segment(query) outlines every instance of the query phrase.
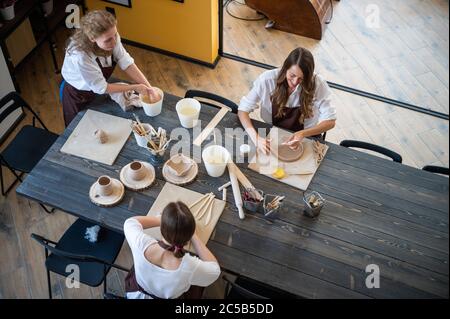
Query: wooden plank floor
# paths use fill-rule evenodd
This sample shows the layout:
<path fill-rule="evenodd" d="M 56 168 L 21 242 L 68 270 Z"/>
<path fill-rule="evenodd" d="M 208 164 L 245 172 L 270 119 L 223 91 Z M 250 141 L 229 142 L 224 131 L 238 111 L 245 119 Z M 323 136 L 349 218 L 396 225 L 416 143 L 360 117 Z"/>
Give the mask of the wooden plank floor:
<path fill-rule="evenodd" d="M 381 21 L 382 29 L 373 34 L 364 27 L 360 13 L 364 11 L 368 0 L 335 2 L 335 16 L 325 35 L 324 40 L 320 42 L 272 30 L 269 37 L 263 27 L 264 23 L 245 23 L 225 16 L 225 47 L 228 53 L 234 47 L 240 55 L 274 65 L 279 64 L 292 47 L 303 45 L 313 49 L 321 73 L 330 81 L 359 87 L 372 92 L 411 99 L 410 102 L 433 101 L 432 105 L 438 110 L 448 112 L 448 2 L 436 0 L 425 2 L 415 0 L 407 1 L 370 0 L 382 8 Z M 360 139 L 386 146 L 402 154 L 405 164 L 418 167 L 428 164 L 448 166 L 449 144 L 449 122 L 334 90 L 333 98 L 338 110 L 337 127 L 328 134 L 327 139 L 337 143 L 346 138 Z M 0 239 L 2 243 L 0 250 L 0 298 L 47 298 L 47 291 L 43 249 L 30 239 L 30 233 L 36 232 L 56 241 L 75 218 L 61 211 L 48 216 L 37 204 L 16 196 L 12 191 L 7 197 L 0 197 Z M 223 58 L 214 70 L 137 48 L 127 47 L 152 84 L 173 94 L 182 96 L 188 88 L 204 89 L 225 96 L 237 102 L 249 90 L 253 81 L 263 70 Z M 58 87 L 61 77 L 54 74 L 48 47 L 44 45 L 19 71 L 17 75 L 24 97 L 39 114 L 52 131 L 61 133 L 64 128 L 61 106 L 58 95 Z M 99 298 L 102 294 L 101 288 L 92 289 L 82 285 L 79 289 L 66 289 L 64 278 L 52 274 L 54 297 L 59 298 Z M 109 284 L 112 291 L 123 293 L 123 274 L 113 271 L 110 275 Z M 55 35 L 59 46 L 57 53 L 59 64 L 63 61 L 63 47 L 68 35 L 67 30 L 61 30 Z M 131 255 L 128 247 L 125 243 L 117 262 L 125 266 L 131 266 Z M 222 287 L 220 283 L 207 290 L 207 296 L 221 297 Z M 272 36 L 276 32 L 285 44 L 278 44 L 275 48 Z M 404 50 L 402 54 L 396 55 L 398 47 Z M 121 72 L 116 72 L 116 77 L 124 77 Z"/>

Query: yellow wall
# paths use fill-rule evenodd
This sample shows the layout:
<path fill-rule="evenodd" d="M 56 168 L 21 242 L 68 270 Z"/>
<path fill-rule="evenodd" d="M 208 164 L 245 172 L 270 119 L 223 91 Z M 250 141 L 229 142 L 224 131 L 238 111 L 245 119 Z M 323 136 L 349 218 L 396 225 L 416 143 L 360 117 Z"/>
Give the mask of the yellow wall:
<path fill-rule="evenodd" d="M 117 16 L 119 32 L 122 38 L 178 54 L 209 63 L 213 63 L 218 55 L 218 0 L 185 0 L 185 4 L 169 0 L 132 0 L 132 9 L 98 0 L 87 0 L 86 3 L 89 10 L 98 9 L 103 9 L 107 6 L 114 8 Z"/>

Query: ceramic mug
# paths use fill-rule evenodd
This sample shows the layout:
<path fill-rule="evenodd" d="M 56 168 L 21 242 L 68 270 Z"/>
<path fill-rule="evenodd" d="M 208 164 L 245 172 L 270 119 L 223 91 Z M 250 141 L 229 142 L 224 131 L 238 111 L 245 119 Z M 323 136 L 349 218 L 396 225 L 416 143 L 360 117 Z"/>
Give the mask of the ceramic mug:
<path fill-rule="evenodd" d="M 135 161 L 131 163 L 128 172 L 128 176 L 133 180 L 137 181 L 142 180 L 145 176 L 145 167 L 140 162 L 136 161 Z"/>
<path fill-rule="evenodd" d="M 99 177 L 97 182 L 98 184 L 98 190 L 100 195 L 103 196 L 108 196 L 112 194 L 113 192 L 113 187 L 112 182 L 110 177 L 104 175 Z"/>

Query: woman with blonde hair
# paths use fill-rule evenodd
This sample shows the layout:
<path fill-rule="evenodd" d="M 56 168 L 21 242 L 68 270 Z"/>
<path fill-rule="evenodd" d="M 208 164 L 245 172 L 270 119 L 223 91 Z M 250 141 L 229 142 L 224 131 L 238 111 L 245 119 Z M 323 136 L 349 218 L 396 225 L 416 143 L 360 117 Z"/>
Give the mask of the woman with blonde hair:
<path fill-rule="evenodd" d="M 254 83 L 250 92 L 241 99 L 238 114 L 240 121 L 254 143 L 262 151 L 266 153 L 270 151 L 270 140 L 259 136 L 250 120 L 249 113 L 255 110 L 259 105 L 261 109 L 261 117 L 266 122 L 294 132 L 287 143 L 293 149 L 297 148 L 305 137 L 317 136 L 333 128 L 336 120 L 336 111 L 331 102 L 331 94 L 329 86 L 321 76 L 315 73 L 314 58 L 310 51 L 304 48 L 297 48 L 291 52 L 284 62 L 282 68 L 264 72 Z"/>
<path fill-rule="evenodd" d="M 137 216 L 127 219 L 124 224 L 124 233 L 132 252 L 134 264 L 134 271 L 130 272 L 126 280 L 127 299 L 173 299 L 183 297 L 187 298 L 202 297 L 198 292 L 199 288 L 208 286 L 218 279 L 221 271 L 216 258 L 199 238 L 196 232 L 196 222 L 189 208 L 183 202 L 172 202 L 164 208 L 161 216 Z M 158 240 L 145 233 L 144 230 L 153 227 L 160 227 L 162 239 Z M 189 241 L 199 257 L 193 256 L 184 251 L 184 247 Z M 190 291 L 189 297 L 185 294 Z"/>
<path fill-rule="evenodd" d="M 97 94 L 115 93 L 133 90 L 141 94 L 152 96 L 157 93 L 144 75 L 134 62 L 134 60 L 124 48 L 117 30 L 117 21 L 111 13 L 103 10 L 96 10 L 88 13 L 81 19 L 80 28 L 76 30 L 74 34 L 69 41 L 62 69 L 62 75 L 65 82 L 62 94 L 62 100 L 65 124 L 69 124 L 79 111 L 83 110 L 94 99 Z M 107 82 L 115 69 L 116 63 L 128 75 L 135 84 L 111 84 Z"/>

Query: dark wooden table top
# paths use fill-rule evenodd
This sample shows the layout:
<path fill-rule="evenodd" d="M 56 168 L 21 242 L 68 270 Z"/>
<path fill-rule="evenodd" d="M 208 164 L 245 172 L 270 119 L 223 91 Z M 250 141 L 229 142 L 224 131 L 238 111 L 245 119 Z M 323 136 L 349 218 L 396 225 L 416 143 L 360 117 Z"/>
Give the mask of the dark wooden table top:
<path fill-rule="evenodd" d="M 207 245 L 217 257 L 222 268 L 307 298 L 449 298 L 449 234 L 448 230 L 449 212 L 449 185 L 448 178 L 329 143 L 330 149 L 308 188 L 324 195 L 326 204 L 318 218 L 311 219 L 303 215 L 302 191 L 251 171 L 246 164 L 237 164 L 256 187 L 270 193 L 286 195 L 286 200 L 277 220 L 270 221 L 249 213 L 243 221 L 239 219 L 232 192 L 228 192 L 227 205 Z M 81 112 L 17 189 L 18 194 L 104 226 L 121 232 L 124 221 L 133 215 L 146 215 L 165 182 L 158 167 L 156 184 L 144 192 L 127 191 L 122 202 L 114 208 L 102 208 L 91 204 L 88 195 L 89 189 L 99 176 L 105 174 L 118 178 L 120 168 L 135 159 L 149 161 L 149 155 L 145 149 L 138 147 L 132 134 L 112 167 L 61 153 L 60 149 L 83 116 Z M 169 132 L 180 125 L 174 107 L 179 98 L 166 93 L 162 114 L 154 118 L 146 117 L 141 109 L 136 111 L 144 122 L 163 127 Z M 207 175 L 203 164 L 199 164 L 200 171 L 197 180 L 186 188 L 202 193 L 213 192 L 221 198 L 216 188 L 228 181 L 228 173 L 219 178 L 212 178 Z M 103 99 L 94 103 L 92 109 L 132 119 L 132 113 L 125 113 L 114 103 Z M 366 288 L 366 266 L 376 264 L 380 270 L 380 288 Z M 236 115 L 230 113 L 217 125 L 223 133 L 225 128 L 241 127 Z M 203 106 L 200 117 L 206 125 L 218 109 Z M 254 121 L 255 127 L 270 128 L 267 124 Z M 227 139 L 234 138 L 228 133 Z"/>

